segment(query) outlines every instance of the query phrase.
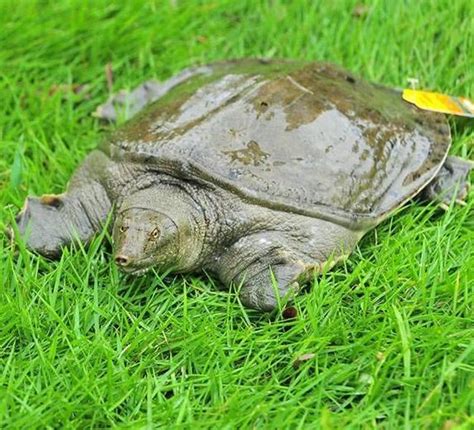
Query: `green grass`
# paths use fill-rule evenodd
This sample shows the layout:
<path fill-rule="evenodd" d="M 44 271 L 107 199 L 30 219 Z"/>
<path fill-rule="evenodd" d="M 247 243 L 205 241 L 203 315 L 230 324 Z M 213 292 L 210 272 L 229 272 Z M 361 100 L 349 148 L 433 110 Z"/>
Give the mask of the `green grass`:
<path fill-rule="evenodd" d="M 383 428 L 468 429 L 474 427 L 473 405 L 474 195 L 472 191 L 468 205 L 443 213 L 435 207 L 412 203 L 368 235 L 344 265 L 316 279 L 311 290 L 297 298 L 298 319 L 286 320 L 242 309 L 234 294 L 220 292 L 206 276 L 164 276 L 158 273 L 132 280 L 120 275 L 110 259 L 110 249 L 100 237 L 87 250 L 67 251 L 59 262 L 49 262 L 18 247 L 15 253 L 6 239 L 0 241 L 0 428 L 122 427 L 127 428 Z M 351 15 L 356 1 L 275 0 L 122 2 L 74 0 L 62 1 L 0 0 L 0 229 L 7 224 L 27 195 L 62 191 L 74 169 L 107 129 L 90 115 L 108 95 L 104 67 L 111 62 L 114 74 L 113 91 L 136 85 L 149 77 L 165 78 L 187 66 L 223 58 L 267 56 L 326 60 L 341 64 L 364 77 L 398 87 L 407 86 L 407 77 L 418 78 L 420 87 L 474 97 L 474 13 L 471 0 L 373 1 L 366 16 L 358 18 Z M 453 121 L 454 153 L 473 158 L 473 121 Z M 88 85 L 83 94 L 51 90 L 58 84 Z M 295 369 L 293 361 L 306 353 L 316 354 Z"/>

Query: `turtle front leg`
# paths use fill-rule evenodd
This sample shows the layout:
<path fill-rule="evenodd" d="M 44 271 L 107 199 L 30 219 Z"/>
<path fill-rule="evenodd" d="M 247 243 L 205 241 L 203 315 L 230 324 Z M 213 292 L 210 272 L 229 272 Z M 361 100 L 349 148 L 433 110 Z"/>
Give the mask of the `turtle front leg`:
<path fill-rule="evenodd" d="M 265 311 L 271 311 L 279 306 L 279 303 L 290 301 L 303 283 L 310 281 L 314 275 L 324 268 L 328 269 L 350 253 L 364 233 L 363 231 L 354 231 L 335 223 L 293 214 L 277 213 L 269 210 L 261 220 L 268 228 L 239 237 L 231 246 L 224 245 L 225 252 L 215 255 L 210 269 L 218 276 L 222 283 L 228 286 L 233 285 L 238 287 L 241 301 L 245 306 Z"/>
<path fill-rule="evenodd" d="M 236 242 L 219 260 L 217 273 L 220 279 L 225 285 L 235 285 L 239 290 L 240 299 L 245 306 L 264 311 L 271 311 L 277 307 L 279 301 L 289 297 L 299 289 L 299 282 L 307 271 L 307 267 L 286 245 L 287 240 L 281 232 L 263 232 L 243 237 Z"/>
<path fill-rule="evenodd" d="M 100 230 L 110 211 L 111 205 L 109 198 L 98 176 L 106 166 L 108 159 L 104 154 L 98 151 L 93 151 L 73 175 L 66 193 L 59 195 L 44 195 L 40 197 L 28 197 L 21 211 L 16 218 L 17 230 L 29 249 L 50 258 L 55 258 L 59 256 L 63 247 L 69 245 L 75 240 L 86 243 Z"/>
<path fill-rule="evenodd" d="M 268 213 L 267 220 L 270 229 L 240 237 L 232 246 L 226 248 L 226 252 L 214 258 L 214 267 L 211 268 L 225 285 L 234 285 L 238 287 L 241 301 L 245 306 L 264 311 L 271 311 L 279 306 L 280 302 L 290 301 L 301 286 L 324 268 L 329 268 L 349 254 L 363 234 L 363 231 L 353 231 L 334 223 L 292 214 L 278 214 Z"/>
<path fill-rule="evenodd" d="M 448 156 L 445 162 L 437 174 L 429 184 L 425 187 L 421 193 L 421 198 L 428 201 L 435 201 L 440 203 L 442 207 L 446 207 L 454 200 L 458 203 L 463 204 L 467 196 L 469 189 L 469 176 L 470 172 L 474 167 L 474 162 L 457 157 L 452 156 Z"/>

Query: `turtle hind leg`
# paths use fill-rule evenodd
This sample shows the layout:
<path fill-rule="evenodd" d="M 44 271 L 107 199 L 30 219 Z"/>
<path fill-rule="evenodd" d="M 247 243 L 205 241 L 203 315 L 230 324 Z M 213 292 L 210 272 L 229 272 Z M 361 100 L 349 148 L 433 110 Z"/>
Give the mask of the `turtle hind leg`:
<path fill-rule="evenodd" d="M 140 111 L 147 105 L 159 99 L 165 95 L 173 88 L 193 77 L 199 75 L 208 74 L 213 70 L 207 66 L 189 68 L 163 82 L 152 80 L 146 81 L 131 91 L 123 90 L 116 94 L 111 96 L 106 102 L 98 107 L 93 115 L 98 118 L 113 122 L 117 121 L 118 118 L 128 119 Z"/>
<path fill-rule="evenodd" d="M 57 258 L 61 253 L 62 248 L 77 240 L 85 244 L 98 232 L 105 221 L 111 209 L 111 204 L 105 190 L 93 172 L 100 172 L 105 167 L 104 160 L 108 158 L 103 154 L 95 150 L 86 159 L 73 176 L 66 193 L 59 195 L 44 195 L 40 197 L 28 197 L 21 211 L 16 218 L 16 230 L 29 249 L 49 258 Z"/>
<path fill-rule="evenodd" d="M 435 177 L 431 181 L 422 191 L 420 195 L 423 200 L 430 201 L 435 201 L 439 203 L 445 208 L 454 200 L 458 203 L 463 204 L 468 194 L 469 188 L 469 175 L 471 170 L 474 169 L 474 162 L 457 157 L 452 156 L 448 156 L 443 165 Z"/>

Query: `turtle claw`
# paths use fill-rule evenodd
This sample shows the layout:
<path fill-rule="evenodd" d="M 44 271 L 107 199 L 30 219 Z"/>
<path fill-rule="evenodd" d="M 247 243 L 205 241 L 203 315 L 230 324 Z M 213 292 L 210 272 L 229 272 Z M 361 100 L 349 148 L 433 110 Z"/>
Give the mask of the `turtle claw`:
<path fill-rule="evenodd" d="M 446 212 L 450 210 L 451 206 L 448 204 L 444 202 L 440 202 L 439 204 L 438 202 L 438 207 L 439 207 Z M 460 199 L 455 199 L 454 203 L 457 205 L 464 207 L 468 206 L 467 205 L 467 204 L 464 200 Z"/>

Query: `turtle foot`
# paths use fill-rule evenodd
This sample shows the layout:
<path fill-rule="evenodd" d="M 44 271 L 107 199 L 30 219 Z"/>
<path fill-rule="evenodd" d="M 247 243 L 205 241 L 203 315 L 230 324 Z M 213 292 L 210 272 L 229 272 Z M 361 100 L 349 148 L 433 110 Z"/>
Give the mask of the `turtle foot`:
<path fill-rule="evenodd" d="M 449 156 L 434 179 L 429 183 L 421 193 L 421 197 L 425 200 L 438 202 L 441 208 L 447 210 L 452 201 L 458 204 L 464 205 L 470 188 L 469 178 L 470 172 L 474 167 L 474 162 L 457 157 Z"/>

